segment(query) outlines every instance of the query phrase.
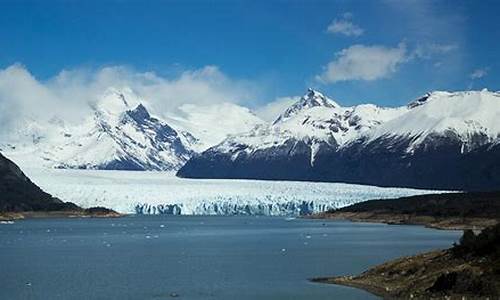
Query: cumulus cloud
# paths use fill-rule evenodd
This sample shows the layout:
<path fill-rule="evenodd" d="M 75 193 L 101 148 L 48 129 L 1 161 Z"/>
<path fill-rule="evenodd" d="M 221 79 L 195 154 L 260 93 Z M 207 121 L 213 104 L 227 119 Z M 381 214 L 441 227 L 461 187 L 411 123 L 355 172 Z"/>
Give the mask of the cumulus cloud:
<path fill-rule="evenodd" d="M 348 48 L 342 50 L 336 53 L 335 59 L 328 63 L 322 74 L 316 76 L 317 80 L 324 83 L 331 83 L 350 80 L 363 80 L 370 81 L 388 77 L 395 72 L 400 65 L 408 61 L 406 46 L 403 42 L 396 47 L 392 48 L 381 46 L 376 46 L 354 45 Z"/>
<path fill-rule="evenodd" d="M 301 98 L 298 96 L 294 97 L 282 97 L 278 98 L 274 101 L 266 104 L 256 109 L 255 112 L 257 116 L 266 121 L 274 121 L 280 113 L 281 114 L 287 108 L 299 100 Z"/>
<path fill-rule="evenodd" d="M 485 68 L 481 68 L 474 70 L 470 75 L 471 80 L 478 79 L 482 78 L 488 74 L 488 70 Z"/>
<path fill-rule="evenodd" d="M 66 122 L 78 123 L 90 113 L 90 108 L 108 88 L 113 87 L 117 89 L 129 88 L 146 101 L 155 114 L 159 115 L 177 113 L 181 112 L 177 109 L 184 104 L 207 105 L 227 102 L 241 104 L 255 103 L 258 86 L 249 80 L 236 80 L 228 77 L 215 66 L 207 66 L 194 70 L 187 70 L 172 78 L 163 77 L 153 72 L 140 72 L 124 66 L 115 66 L 96 69 L 84 69 L 64 70 L 55 76 L 47 80 L 41 81 L 34 77 L 27 68 L 19 64 L 16 64 L 0 70 L 0 130 L 4 131 L 19 121 L 29 118 L 39 121 L 47 121 L 56 116 Z"/>
<path fill-rule="evenodd" d="M 341 34 L 347 36 L 356 36 L 356 37 L 361 35 L 365 32 L 362 28 L 355 24 L 349 19 L 353 18 L 351 13 L 344 13 L 342 18 L 338 19 L 334 19 L 329 25 L 327 28 L 327 32 L 334 34 Z"/>

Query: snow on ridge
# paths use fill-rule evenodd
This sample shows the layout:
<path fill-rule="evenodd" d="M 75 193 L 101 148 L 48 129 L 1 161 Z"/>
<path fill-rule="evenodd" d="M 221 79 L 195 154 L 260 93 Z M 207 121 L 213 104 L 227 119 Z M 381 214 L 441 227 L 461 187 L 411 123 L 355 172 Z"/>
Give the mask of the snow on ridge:
<path fill-rule="evenodd" d="M 407 112 L 394 119 L 388 121 L 368 133 L 368 141 L 372 141 L 381 137 L 397 137 L 414 138 L 410 148 L 414 147 L 419 144 L 432 134 L 443 134 L 447 131 L 453 132 L 465 142 L 473 135 L 482 135 L 487 136 L 490 140 L 499 139 L 500 133 L 500 93 L 486 90 L 478 91 L 449 92 L 439 91 L 431 92 L 409 104 L 409 108 Z"/>
<path fill-rule="evenodd" d="M 359 139 L 367 143 L 371 142 L 379 138 L 403 138 L 412 140 L 409 151 L 432 134 L 442 135 L 449 131 L 453 132 L 466 144 L 476 135 L 487 136 L 492 143 L 500 137 L 500 93 L 486 90 L 454 92 L 438 91 L 430 92 L 404 106 L 396 107 L 382 107 L 371 104 L 363 104 L 350 107 L 342 107 L 319 92 L 310 89 L 299 101 L 288 108 L 277 119 L 274 123 L 258 127 L 249 132 L 230 137 L 213 148 L 217 151 L 237 153 L 239 151 L 252 152 L 282 145 L 291 140 L 297 141 L 301 140 L 310 145 L 312 154 L 311 163 L 314 163 L 314 155 L 317 143 L 321 142 L 334 146 L 343 147 Z"/>
<path fill-rule="evenodd" d="M 107 89 L 91 107 L 94 111 L 80 124 L 69 127 L 56 121 L 51 123 L 44 124 L 40 130 L 40 142 L 35 142 L 22 144 L 14 143 L 14 147 L 7 148 L 7 154 L 17 162 L 24 161 L 32 162 L 34 166 L 40 166 L 62 168 L 80 168 L 97 169 L 101 168 L 167 170 L 180 168 L 191 155 L 191 145 L 196 141 L 187 134 L 177 132 L 166 123 L 150 115 L 145 106 L 148 103 L 138 96 L 129 88 L 116 89 L 112 87 Z"/>
<path fill-rule="evenodd" d="M 180 141 L 188 151 L 201 152 L 210 147 L 215 151 L 233 153 L 244 152 L 248 153 L 301 141 L 311 147 L 311 165 L 321 144 L 332 148 L 343 147 L 360 139 L 367 143 L 382 137 L 411 138 L 413 148 L 431 135 L 452 132 L 466 144 L 476 135 L 485 136 L 492 142 L 497 142 L 500 134 L 500 93 L 485 90 L 456 92 L 433 91 L 404 106 L 394 108 L 382 107 L 371 104 L 363 104 L 345 108 L 318 91 L 310 88 L 301 99 L 289 107 L 272 123 L 267 123 L 256 116 L 247 108 L 235 104 L 227 103 L 205 106 L 183 105 L 178 114 L 155 118 L 141 113 L 144 119 L 156 119 L 158 123 L 172 128 Z M 159 160 L 163 160 L 174 168 L 178 168 L 188 159 L 188 155 L 176 156 L 175 152 L 164 148 L 158 149 L 151 146 L 148 140 L 153 140 L 157 135 L 147 121 L 142 125 L 140 120 L 125 120 L 124 114 L 142 108 L 147 112 L 148 103 L 129 88 L 109 87 L 93 106 L 93 115 L 77 126 L 69 126 L 56 118 L 44 123 L 26 119 L 16 134 L 17 141 L 2 141 L 1 149 L 16 159 L 30 161 L 35 165 L 71 167 L 94 167 L 131 156 L 136 156 L 138 164 L 146 162 L 145 168 L 161 169 Z M 150 156 L 155 150 L 157 155 Z"/>
<path fill-rule="evenodd" d="M 309 88 L 307 93 L 303 96 L 295 103 L 289 107 L 280 115 L 277 118 L 273 123 L 273 125 L 285 121 L 304 110 L 316 107 L 325 107 L 334 108 L 339 106 L 335 101 L 327 97 L 320 92 L 313 89 Z"/>
<path fill-rule="evenodd" d="M 311 147 L 311 166 L 314 162 L 315 156 L 319 149 L 318 144 L 324 144 L 333 147 L 340 147 L 354 140 L 373 128 L 406 112 L 409 109 L 405 107 L 391 108 L 380 107 L 372 104 L 365 104 L 349 107 L 343 107 L 319 92 L 309 89 L 308 93 L 297 102 L 285 110 L 274 123 L 259 126 L 248 132 L 229 137 L 221 143 L 212 149 L 223 152 L 234 152 L 243 151 L 250 153 L 259 150 L 275 147 L 279 147 L 290 141 L 303 141 Z"/>
<path fill-rule="evenodd" d="M 200 141 L 194 146 L 196 151 L 200 152 L 205 150 L 220 143 L 226 138 L 230 136 L 251 131 L 255 127 L 266 123 L 245 107 L 230 103 L 220 103 L 211 105 L 197 106 L 190 104 L 183 105 L 179 108 L 180 113 L 166 116 L 166 121 L 178 131 L 187 131 Z"/>

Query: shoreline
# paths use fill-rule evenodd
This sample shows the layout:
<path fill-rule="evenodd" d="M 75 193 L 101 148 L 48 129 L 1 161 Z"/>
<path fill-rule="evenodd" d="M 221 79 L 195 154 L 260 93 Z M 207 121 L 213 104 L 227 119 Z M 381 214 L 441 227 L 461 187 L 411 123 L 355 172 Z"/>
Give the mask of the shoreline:
<path fill-rule="evenodd" d="M 332 284 L 344 286 L 354 288 L 365 291 L 369 293 L 382 298 L 382 299 L 386 299 L 390 298 L 390 294 L 389 294 L 381 287 L 368 284 L 357 283 L 352 281 L 355 276 L 347 275 L 346 276 L 330 277 L 324 277 L 312 278 L 308 280 L 314 283 L 327 284 Z"/>
<path fill-rule="evenodd" d="M 312 278 L 308 280 L 312 282 L 341 285 L 361 289 L 385 299 L 497 299 L 500 295 L 500 265 L 498 240 L 500 235 L 500 192 L 489 193 L 464 193 L 434 194 L 383 200 L 373 200 L 306 217 L 311 219 L 332 220 L 347 220 L 353 222 L 362 222 L 381 223 L 391 225 L 416 225 L 438 230 L 464 230 L 464 234 L 458 244 L 450 245 L 449 249 L 428 251 L 411 256 L 396 258 L 378 265 L 372 266 L 361 274 Z"/>
<path fill-rule="evenodd" d="M 62 218 L 117 218 L 125 216 L 125 214 L 121 214 L 112 210 L 97 210 L 93 208 L 89 208 L 89 209 L 73 211 L 35 211 L 13 212 L 0 212 L 0 221 L 12 221 L 28 219 L 39 219 Z"/>
<path fill-rule="evenodd" d="M 430 295 L 422 295 L 428 289 L 422 289 L 415 291 L 416 288 L 404 280 L 403 277 L 407 276 L 408 272 L 426 272 L 425 281 L 430 286 L 441 274 L 442 270 L 431 270 L 426 267 L 433 259 L 447 257 L 449 250 L 435 250 L 428 252 L 422 253 L 411 256 L 400 257 L 372 267 L 358 275 L 348 275 L 325 277 L 311 278 L 310 282 L 325 284 L 335 284 L 360 289 L 368 292 L 384 299 L 397 299 L 402 298 L 415 299 L 437 298 Z M 462 295 L 457 298 L 462 299 Z M 449 299 L 455 299 L 455 296 Z M 444 296 L 438 298 L 446 298 Z"/>
<path fill-rule="evenodd" d="M 304 218 L 327 220 L 345 220 L 353 222 L 362 222 L 381 223 L 389 225 L 413 225 L 440 230 L 465 230 L 469 229 L 474 230 L 480 230 L 498 224 L 500 220 L 493 218 L 471 217 L 438 217 L 423 215 L 418 216 L 414 214 L 404 214 L 380 212 L 350 212 L 336 211 L 332 213 L 326 212 L 304 217 Z"/>
<path fill-rule="evenodd" d="M 341 285 L 360 289 L 385 299 L 497 299 L 500 294 L 500 276 L 496 266 L 498 259 L 491 256 L 465 256 L 461 257 L 454 254 L 454 248 L 442 250 L 436 250 L 411 256 L 400 257 L 372 267 L 358 275 L 349 275 L 313 278 L 309 280 L 316 283 Z"/>

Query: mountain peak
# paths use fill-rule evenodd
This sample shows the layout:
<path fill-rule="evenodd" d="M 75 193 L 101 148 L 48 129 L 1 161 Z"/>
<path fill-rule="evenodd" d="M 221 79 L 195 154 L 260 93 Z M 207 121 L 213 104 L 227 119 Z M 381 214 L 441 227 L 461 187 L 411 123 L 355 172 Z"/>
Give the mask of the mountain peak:
<path fill-rule="evenodd" d="M 144 120 L 150 119 L 151 117 L 145 106 L 141 103 L 135 108 L 135 109 L 127 111 L 127 115 L 137 122 L 140 123 Z"/>
<path fill-rule="evenodd" d="M 325 107 L 331 108 L 340 107 L 337 103 L 324 95 L 322 93 L 311 88 L 309 88 L 306 94 L 299 99 L 296 103 L 289 107 L 275 120 L 273 124 L 281 122 L 291 117 L 301 111 L 307 109 L 320 106 Z"/>
<path fill-rule="evenodd" d="M 105 91 L 99 98 L 95 105 L 95 109 L 99 111 L 114 115 L 118 115 L 140 104 L 142 100 L 133 90 L 128 87 L 118 88 L 112 87 L 108 87 Z"/>

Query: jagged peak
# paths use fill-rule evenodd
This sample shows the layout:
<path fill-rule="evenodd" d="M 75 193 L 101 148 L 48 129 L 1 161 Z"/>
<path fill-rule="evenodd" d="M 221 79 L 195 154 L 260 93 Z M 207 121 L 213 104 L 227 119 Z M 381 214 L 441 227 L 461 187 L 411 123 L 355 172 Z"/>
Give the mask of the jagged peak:
<path fill-rule="evenodd" d="M 312 88 L 308 88 L 308 91 L 297 103 L 311 104 L 311 107 L 317 106 L 336 107 L 340 106 L 336 103 L 336 102 L 331 99 L 327 97 L 322 93 Z"/>
<path fill-rule="evenodd" d="M 118 88 L 114 87 L 109 87 L 99 96 L 97 100 L 93 106 L 94 109 L 99 111 L 104 112 L 115 115 L 120 114 L 143 102 L 143 101 L 131 88 L 127 87 Z"/>
<path fill-rule="evenodd" d="M 145 106 L 141 103 L 139 103 L 134 109 L 130 110 L 127 111 L 127 115 L 129 116 L 137 122 L 141 122 L 144 120 L 150 119 L 151 117 L 148 111 Z"/>
<path fill-rule="evenodd" d="M 320 106 L 325 107 L 333 108 L 340 107 L 337 103 L 320 92 L 314 89 L 309 88 L 306 94 L 303 96 L 296 102 L 285 110 L 273 123 L 274 124 L 278 123 L 287 119 L 296 114 L 300 111 L 311 108 Z"/>

